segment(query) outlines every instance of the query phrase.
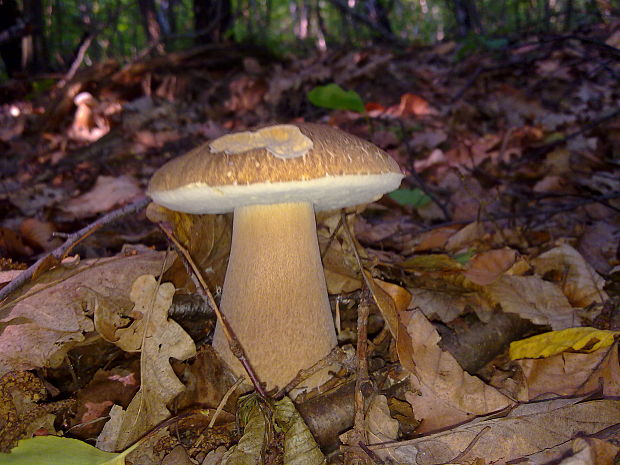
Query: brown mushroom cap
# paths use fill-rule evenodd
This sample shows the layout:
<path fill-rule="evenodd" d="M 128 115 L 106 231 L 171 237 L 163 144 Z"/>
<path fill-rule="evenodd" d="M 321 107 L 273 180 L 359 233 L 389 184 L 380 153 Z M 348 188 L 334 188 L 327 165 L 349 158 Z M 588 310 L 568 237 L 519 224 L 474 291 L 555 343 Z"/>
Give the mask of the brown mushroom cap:
<path fill-rule="evenodd" d="M 327 210 L 374 201 L 383 194 L 397 188 L 403 176 L 397 164 L 388 154 L 366 141 L 329 126 L 307 123 L 269 126 L 254 132 L 247 131 L 227 135 L 200 146 L 186 154 L 169 162 L 157 171 L 150 181 L 148 193 L 156 202 L 171 209 L 193 213 L 222 213 L 231 211 L 240 206 L 280 203 L 311 202 L 316 210 Z"/>

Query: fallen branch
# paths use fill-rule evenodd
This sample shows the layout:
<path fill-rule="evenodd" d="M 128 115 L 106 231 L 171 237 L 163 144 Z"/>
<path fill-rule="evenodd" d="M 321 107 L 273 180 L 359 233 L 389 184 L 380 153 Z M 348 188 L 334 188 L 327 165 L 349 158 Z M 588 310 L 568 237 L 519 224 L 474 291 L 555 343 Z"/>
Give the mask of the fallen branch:
<path fill-rule="evenodd" d="M 131 203 L 113 211 L 107 214 L 90 224 L 74 233 L 68 235 L 63 245 L 55 249 L 38 260 L 0 290 L 0 304 L 12 293 L 17 290 L 32 278 L 35 274 L 39 274 L 60 262 L 67 256 L 74 247 L 102 227 L 117 220 L 122 217 L 140 210 L 144 208 L 150 201 L 148 197 L 144 197 Z"/>
<path fill-rule="evenodd" d="M 76 57 L 73 62 L 70 68 L 60 81 L 57 84 L 57 88 L 61 89 L 65 87 L 68 82 L 73 79 L 84 59 L 86 52 L 90 46 L 93 40 L 96 36 L 96 34 L 87 34 L 82 42 L 79 47 Z"/>

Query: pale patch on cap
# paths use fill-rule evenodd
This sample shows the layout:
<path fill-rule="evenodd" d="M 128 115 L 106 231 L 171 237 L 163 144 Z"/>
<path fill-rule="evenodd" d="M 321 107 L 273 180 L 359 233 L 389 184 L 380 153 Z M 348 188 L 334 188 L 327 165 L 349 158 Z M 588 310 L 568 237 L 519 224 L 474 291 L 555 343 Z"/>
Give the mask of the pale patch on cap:
<path fill-rule="evenodd" d="M 212 141 L 209 145 L 212 152 L 223 152 L 227 154 L 238 154 L 257 149 L 264 149 L 276 157 L 282 159 L 297 158 L 305 155 L 312 149 L 313 144 L 312 140 L 303 134 L 297 126 L 291 125 L 277 125 L 254 131 L 245 131 L 233 134 L 226 135 Z"/>

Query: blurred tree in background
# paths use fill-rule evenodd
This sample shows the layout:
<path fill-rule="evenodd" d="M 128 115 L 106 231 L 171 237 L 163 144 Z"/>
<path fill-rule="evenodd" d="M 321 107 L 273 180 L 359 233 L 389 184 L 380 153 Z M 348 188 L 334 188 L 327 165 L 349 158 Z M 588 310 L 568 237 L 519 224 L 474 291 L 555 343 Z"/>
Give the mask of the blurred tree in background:
<path fill-rule="evenodd" d="M 0 0 L 0 50 L 4 64 L 2 75 L 14 76 L 16 72 L 66 71 L 76 62 L 88 65 L 110 58 L 129 60 L 151 53 L 179 50 L 198 44 L 210 44 L 230 41 L 262 46 L 276 53 L 324 50 L 330 47 L 360 47 L 375 43 L 387 43 L 402 46 L 412 43 L 432 43 L 446 39 L 471 40 L 471 36 L 509 39 L 532 33 L 554 33 L 574 30 L 585 25 L 608 20 L 619 12 L 618 0 L 285 0 L 106 0 Z"/>

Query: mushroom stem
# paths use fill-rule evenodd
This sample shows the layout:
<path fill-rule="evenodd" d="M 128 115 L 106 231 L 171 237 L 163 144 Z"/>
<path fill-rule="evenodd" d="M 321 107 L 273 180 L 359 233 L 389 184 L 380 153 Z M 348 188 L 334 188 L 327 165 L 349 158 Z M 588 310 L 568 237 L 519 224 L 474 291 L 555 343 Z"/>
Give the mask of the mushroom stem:
<path fill-rule="evenodd" d="M 300 370 L 309 367 L 328 355 L 337 342 L 317 240 L 314 210 L 311 203 L 283 203 L 239 207 L 234 210 L 232 246 L 220 305 L 260 379 L 267 384 L 268 389 L 287 384 Z M 244 374 L 240 363 L 231 353 L 221 327 L 217 326 L 213 346 L 237 374 Z M 318 372 L 304 383 L 309 387 L 314 387 L 326 380 L 327 372 Z"/>

